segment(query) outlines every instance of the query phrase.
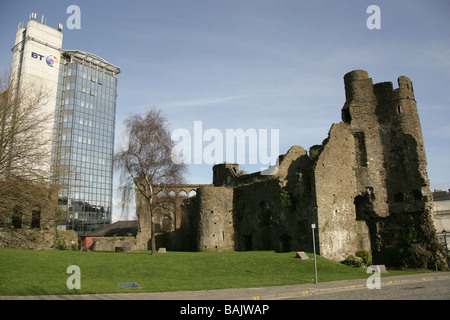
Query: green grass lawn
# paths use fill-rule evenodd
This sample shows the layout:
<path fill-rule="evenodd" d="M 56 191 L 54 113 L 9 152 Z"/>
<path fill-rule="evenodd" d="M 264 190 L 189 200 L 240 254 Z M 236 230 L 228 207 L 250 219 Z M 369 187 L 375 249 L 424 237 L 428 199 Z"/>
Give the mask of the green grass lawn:
<path fill-rule="evenodd" d="M 272 251 L 258 251 L 215 253 L 185 252 L 169 252 L 152 256 L 149 251 L 124 253 L 106 252 L 47 251 L 36 251 L 0 248 L 0 295 L 84 294 L 97 293 L 136 292 L 161 292 L 185 290 L 198 290 L 288 285 L 312 283 L 314 278 L 314 259 L 304 261 L 296 258 L 294 253 L 276 253 Z M 364 269 L 355 269 L 317 256 L 318 282 L 350 279 L 365 278 L 369 276 Z M 78 265 L 81 271 L 81 289 L 68 290 L 66 282 L 70 274 L 65 273 L 69 265 Z M 121 289 L 117 283 L 136 282 L 143 288 L 131 289 Z M 405 272 L 393 271 L 389 275 L 405 274 Z M 313 254 L 308 254 L 311 259 Z"/>

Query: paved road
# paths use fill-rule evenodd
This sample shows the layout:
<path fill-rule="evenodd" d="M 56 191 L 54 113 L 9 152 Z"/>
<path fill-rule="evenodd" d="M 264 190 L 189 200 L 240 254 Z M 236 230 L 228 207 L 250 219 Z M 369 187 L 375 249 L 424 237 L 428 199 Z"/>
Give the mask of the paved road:
<path fill-rule="evenodd" d="M 324 290 L 316 293 L 309 294 L 287 299 L 288 300 L 450 300 L 450 278 L 443 278 L 437 277 L 435 278 L 422 278 L 406 279 L 403 281 L 384 282 L 379 289 L 369 289 L 365 286 L 336 289 L 328 291 Z"/>

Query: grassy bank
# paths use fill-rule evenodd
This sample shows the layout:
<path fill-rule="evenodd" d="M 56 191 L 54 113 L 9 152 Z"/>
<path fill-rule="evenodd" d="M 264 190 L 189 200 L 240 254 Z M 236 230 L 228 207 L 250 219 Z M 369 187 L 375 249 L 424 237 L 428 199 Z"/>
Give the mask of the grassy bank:
<path fill-rule="evenodd" d="M 80 294 L 126 292 L 157 292 L 174 291 L 289 285 L 312 283 L 314 278 L 314 259 L 305 260 L 295 259 L 295 253 L 276 253 L 272 251 L 229 252 L 223 253 L 169 252 L 153 256 L 148 252 L 130 252 L 126 253 L 104 252 L 50 251 L 35 251 L 0 248 L 0 295 Z M 355 269 L 317 256 L 318 282 L 362 278 L 369 276 L 364 269 Z M 66 282 L 69 276 L 66 272 L 69 265 L 76 265 L 80 267 L 81 275 L 81 289 L 67 290 Z M 137 282 L 143 288 L 135 289 L 121 289 L 116 283 Z M 391 275 L 404 274 L 404 272 L 390 272 Z"/>

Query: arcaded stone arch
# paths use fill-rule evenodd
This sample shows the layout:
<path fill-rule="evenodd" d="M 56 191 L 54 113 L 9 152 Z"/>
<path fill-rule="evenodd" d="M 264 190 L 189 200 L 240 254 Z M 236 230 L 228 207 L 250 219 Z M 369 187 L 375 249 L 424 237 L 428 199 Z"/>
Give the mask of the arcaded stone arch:
<path fill-rule="evenodd" d="M 197 195 L 197 191 L 193 189 L 191 190 L 190 191 L 188 195 L 190 196 L 188 197 L 193 197 Z"/>
<path fill-rule="evenodd" d="M 165 197 L 166 195 L 166 193 L 162 190 L 161 190 L 157 193 L 157 197 Z"/>
<path fill-rule="evenodd" d="M 180 190 L 182 191 L 179 191 L 178 196 L 179 197 L 188 197 L 188 193 L 184 190 Z"/>
<path fill-rule="evenodd" d="M 195 205 L 197 189 L 206 185 L 200 184 L 155 184 L 153 186 L 154 202 L 153 202 L 155 210 L 153 218 L 155 227 L 157 246 L 165 247 L 170 249 L 183 250 L 194 250 L 196 241 L 194 232 L 191 228 L 194 217 L 192 215 L 192 209 Z M 142 199 L 143 197 L 137 191 L 136 196 L 136 203 L 140 203 L 136 208 L 138 217 L 140 231 L 137 237 L 138 243 L 144 244 L 147 249 L 151 237 L 149 216 Z"/>
<path fill-rule="evenodd" d="M 178 194 L 173 190 L 170 190 L 168 194 L 169 197 L 174 197 Z"/>

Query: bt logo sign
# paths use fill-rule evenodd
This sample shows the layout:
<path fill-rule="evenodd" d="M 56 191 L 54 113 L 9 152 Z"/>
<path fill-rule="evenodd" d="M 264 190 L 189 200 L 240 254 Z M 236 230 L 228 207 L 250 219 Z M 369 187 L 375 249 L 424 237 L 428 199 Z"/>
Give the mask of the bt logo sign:
<path fill-rule="evenodd" d="M 46 62 L 48 66 L 53 67 L 55 63 L 59 62 L 58 61 L 58 60 L 55 56 L 51 55 L 50 55 L 46 57 Z"/>
<path fill-rule="evenodd" d="M 57 59 L 54 55 L 50 55 L 45 58 L 45 62 L 46 62 L 48 66 L 53 67 L 54 67 L 55 64 L 58 63 L 58 57 Z M 31 57 L 35 59 L 39 59 L 41 62 L 44 57 L 44 55 L 39 54 L 35 52 L 32 52 L 31 55 Z"/>

